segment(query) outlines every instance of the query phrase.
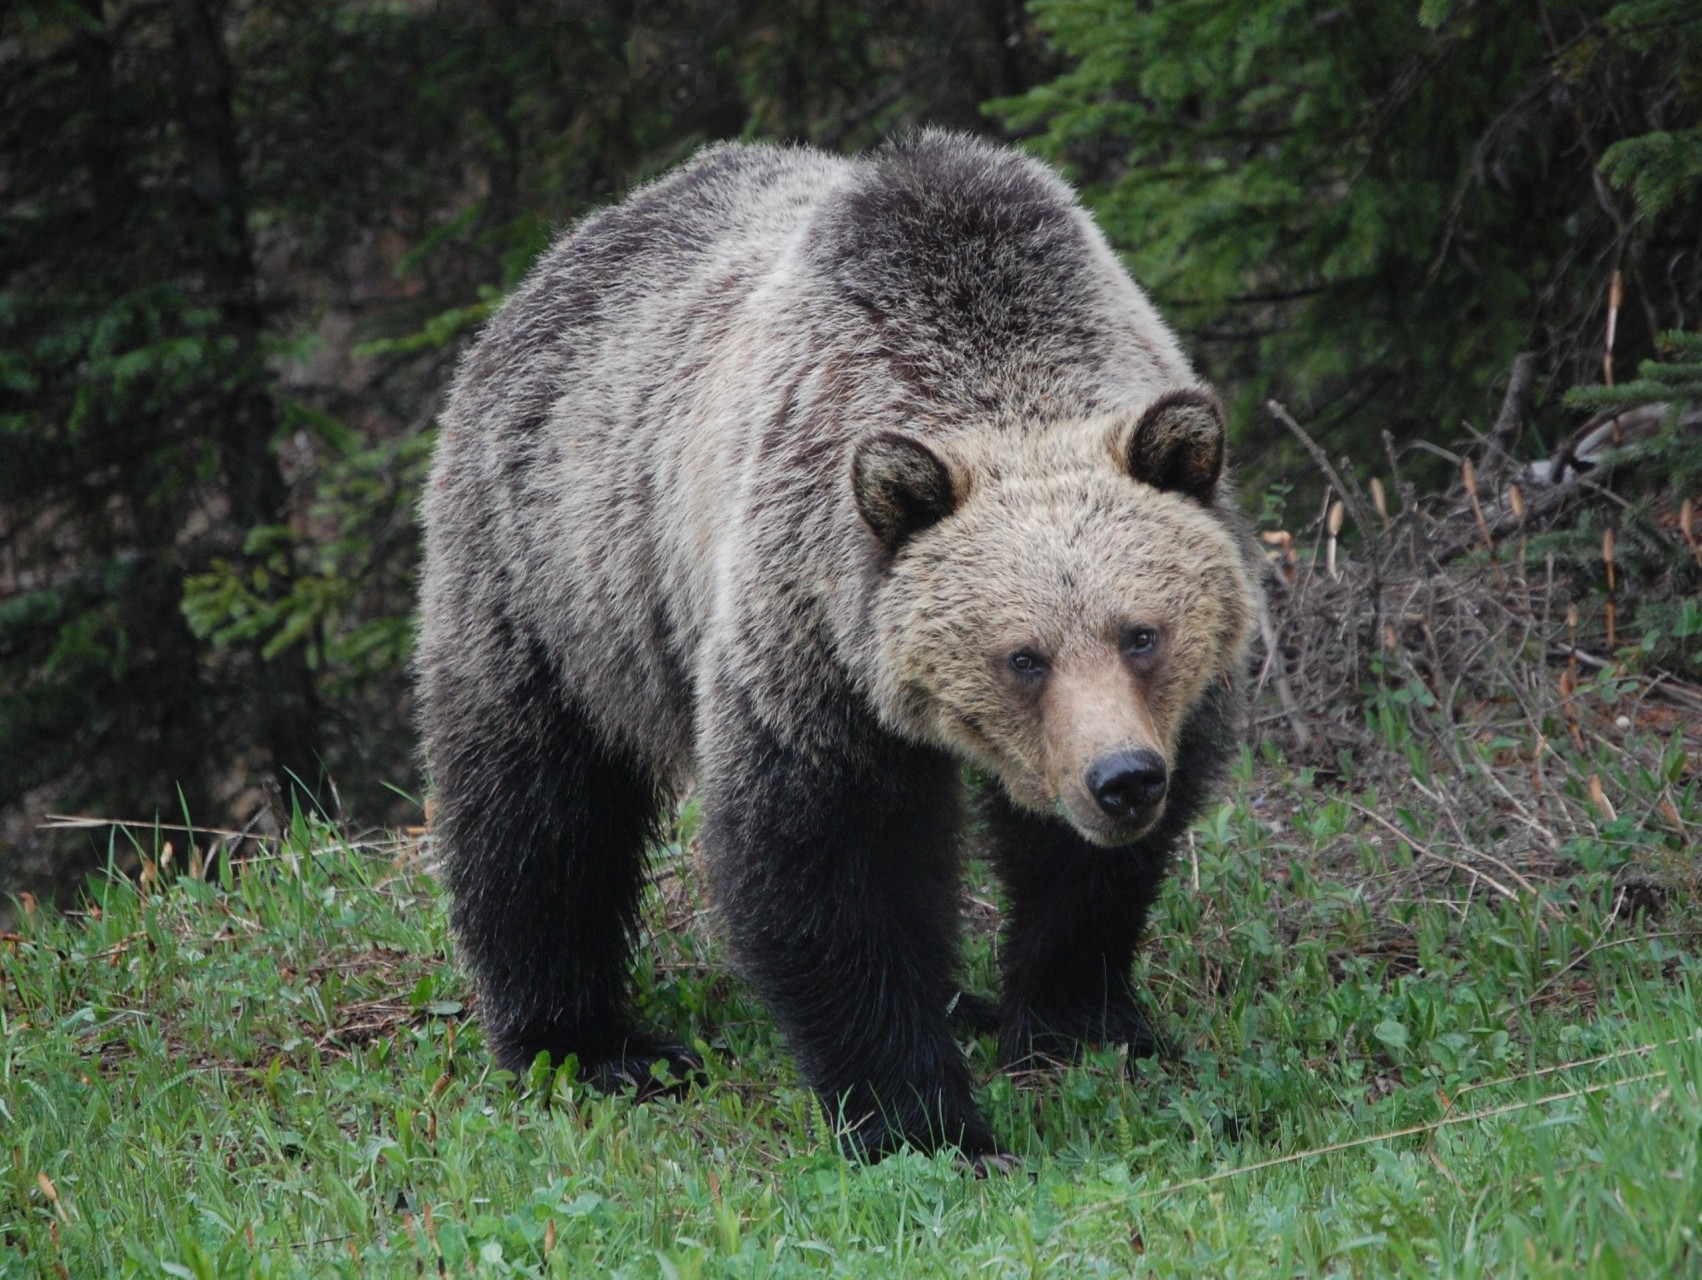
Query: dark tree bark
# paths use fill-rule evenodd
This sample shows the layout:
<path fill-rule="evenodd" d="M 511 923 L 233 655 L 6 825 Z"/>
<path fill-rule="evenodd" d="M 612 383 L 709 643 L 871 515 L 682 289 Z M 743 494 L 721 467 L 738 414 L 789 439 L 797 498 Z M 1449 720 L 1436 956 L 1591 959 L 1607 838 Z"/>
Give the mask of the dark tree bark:
<path fill-rule="evenodd" d="M 288 490 L 271 445 L 277 426 L 277 413 L 261 355 L 263 309 L 247 214 L 236 125 L 232 106 L 233 74 L 214 14 L 204 0 L 171 0 L 174 68 L 194 201 L 201 218 L 196 230 L 206 287 L 236 348 L 234 371 L 213 411 L 218 417 L 218 446 L 235 554 L 240 561 L 242 541 L 251 529 L 287 521 Z M 255 648 L 250 691 L 257 725 L 284 795 L 299 789 L 312 803 L 320 803 L 319 703 L 302 648 L 293 646 L 268 661 Z"/>
<path fill-rule="evenodd" d="M 521 25 L 517 0 L 485 0 L 487 65 L 479 87 L 479 106 L 499 144 L 488 160 L 487 171 L 490 188 L 486 212 L 486 225 L 503 228 L 520 215 L 519 193 L 522 140 L 514 115 L 515 98 L 512 71 L 501 55 Z"/>
<path fill-rule="evenodd" d="M 147 812 L 150 799 L 168 819 L 178 817 L 172 797 L 192 816 L 212 812 L 205 757 L 210 717 L 202 672 L 204 649 L 176 604 L 182 590 L 181 567 L 174 556 L 162 555 L 140 570 L 120 591 L 117 604 L 128 630 L 140 639 L 130 656 L 126 680 L 140 693 L 130 714 L 118 713 L 96 739 L 101 752 L 127 761 L 125 769 L 135 788 L 123 816 Z M 92 200 L 81 234 L 94 251 L 120 255 L 138 232 L 140 194 L 131 158 L 130 124 L 114 90 L 114 41 L 99 0 L 81 0 L 87 19 L 72 42 L 72 56 L 92 120 L 80 134 L 81 161 L 87 173 Z M 83 466 L 113 476 L 111 493 L 127 512 L 142 548 L 172 548 L 180 517 L 153 497 L 145 452 L 171 433 L 156 411 L 133 429 L 94 446 L 110 465 L 103 466 L 82 454 Z M 102 553 L 98 531 L 114 536 L 100 516 L 91 513 L 81 538 Z"/>
<path fill-rule="evenodd" d="M 111 37 L 104 22 L 102 0 L 83 0 L 80 6 L 88 18 L 72 42 L 72 57 L 78 81 L 85 86 L 95 125 L 84 131 L 84 153 L 94 200 L 90 230 L 97 243 L 102 242 L 135 206 L 136 185 L 129 161 L 128 129 L 114 101 Z"/>

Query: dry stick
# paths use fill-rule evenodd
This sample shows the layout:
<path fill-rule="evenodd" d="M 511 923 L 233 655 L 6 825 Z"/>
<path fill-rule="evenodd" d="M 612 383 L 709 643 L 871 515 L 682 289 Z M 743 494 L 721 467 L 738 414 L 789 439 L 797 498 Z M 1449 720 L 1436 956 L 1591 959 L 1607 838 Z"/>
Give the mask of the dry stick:
<path fill-rule="evenodd" d="M 1372 476 L 1369 482 L 1370 494 L 1385 533 L 1390 530 L 1391 524 L 1384 487 L 1378 477 Z"/>
<path fill-rule="evenodd" d="M 1467 847 L 1468 842 L 1466 834 L 1458 820 L 1454 807 L 1443 800 L 1441 796 L 1414 778 L 1409 780 L 1413 786 L 1430 799 L 1446 814 L 1458 837 L 1461 848 Z M 1479 850 L 1476 856 L 1495 865 L 1533 896 L 1539 896 L 1536 888 L 1529 879 L 1506 862 L 1492 854 Z M 1559 909 L 1545 903 L 1545 910 L 1556 919 L 1564 918 Z M 1430 850 L 1422 850 L 1431 856 L 1448 860 Z M 1402 833 L 1402 839 L 1411 844 L 1412 836 Z M 1496 883 L 1485 876 L 1490 884 Z"/>
<path fill-rule="evenodd" d="M 1273 399 L 1266 402 L 1266 411 L 1294 434 L 1317 465 L 1344 500 L 1357 527 L 1368 535 L 1374 535 L 1375 527 L 1359 500 L 1356 489 L 1350 489 L 1322 449 L 1278 401 Z"/>
<path fill-rule="evenodd" d="M 1699 541 L 1695 529 L 1695 508 L 1691 498 L 1686 497 L 1681 505 L 1680 514 L 1680 528 L 1683 537 L 1698 565 L 1702 567 L 1702 541 Z"/>
<path fill-rule="evenodd" d="M 1505 394 L 1495 422 L 1490 431 L 1486 443 L 1503 458 L 1509 457 L 1523 422 L 1523 405 L 1534 374 L 1535 360 L 1531 353 L 1521 353 L 1515 360 L 1511 369 Z"/>
<path fill-rule="evenodd" d="M 1539 1098 L 1497 1106 L 1455 1116 L 1445 1116 L 1435 1121 L 1349 1140 L 1262 1161 L 1153 1190 L 1148 1195 L 1162 1196 L 1211 1184 L 1226 1179 L 1359 1147 L 1439 1130 L 1445 1127 L 1479 1121 L 1556 1102 L 1565 1101 L 1619 1087 L 1666 1078 L 1669 1072 L 1662 1070 L 1547 1095 Z"/>
<path fill-rule="evenodd" d="M 1645 691 L 1690 709 L 1702 711 L 1702 695 L 1689 691 L 1688 687 L 1678 683 L 1671 673 L 1657 670 L 1650 673 Z M 1596 656 L 1584 650 L 1568 645 L 1559 645 L 1549 649 L 1547 655 L 1550 660 L 1564 659 L 1573 675 L 1573 684 L 1577 682 L 1577 670 L 1580 663 L 1596 670 L 1616 670 L 1618 665 L 1613 661 Z"/>
<path fill-rule="evenodd" d="M 1535 492 L 1524 494 L 1524 514 L 1516 516 L 1511 509 L 1502 509 L 1490 523 L 1491 536 L 1496 539 L 1518 530 L 1528 522 L 1542 519 L 1552 512 L 1579 498 L 1586 492 L 1624 506 L 1623 500 L 1599 484 L 1582 476 L 1565 482 L 1545 485 Z M 1470 530 L 1455 534 L 1436 549 L 1435 557 L 1439 563 L 1444 563 L 1472 547 L 1481 535 L 1475 526 Z"/>
<path fill-rule="evenodd" d="M 1602 546 L 1602 556 L 1606 569 L 1606 603 L 1605 608 L 1607 643 L 1610 650 L 1616 649 L 1616 612 L 1615 589 L 1616 584 L 1615 539 L 1614 529 L 1610 526 L 1603 531 Z"/>
<path fill-rule="evenodd" d="M 1452 1094 L 1452 1101 L 1456 1102 L 1468 1093 L 1519 1083 L 1565 1071 L 1592 1066 L 1630 1056 L 1646 1055 L 1658 1049 L 1669 1048 L 1694 1040 L 1702 1039 L 1702 1031 L 1692 1034 L 1611 1051 L 1585 1059 L 1568 1061 L 1498 1079 L 1474 1082 L 1463 1085 Z M 1641 936 L 1658 938 L 1675 935 L 1668 933 Z"/>
<path fill-rule="evenodd" d="M 1376 635 L 1382 631 L 1383 605 L 1382 597 L 1384 564 L 1387 548 L 1382 546 L 1377 527 L 1372 521 L 1366 507 L 1365 498 L 1356 481 L 1351 486 L 1330 462 L 1322 449 L 1277 400 L 1266 401 L 1266 410 L 1294 434 L 1337 491 L 1365 541 L 1369 551 L 1371 612 L 1371 634 Z"/>
<path fill-rule="evenodd" d="M 1507 505 L 1518 523 L 1519 535 L 1519 578 L 1522 584 L 1527 581 L 1528 537 L 1524 523 L 1526 510 L 1521 485 L 1513 483 L 1508 486 L 1507 495 Z"/>
<path fill-rule="evenodd" d="M 1598 952 L 1613 947 L 1627 945 L 1642 941 L 1683 936 L 1681 931 L 1675 930 L 1610 939 L 1605 937 L 1606 925 L 1599 936 L 1598 941 L 1537 987 L 1522 1003 L 1527 1006 L 1533 1003 L 1544 991 L 1577 966 Z M 1608 925 L 1612 924 L 1624 900 L 1623 890 L 1615 903 Z"/>
<path fill-rule="evenodd" d="M 1648 673 L 1649 682 L 1645 691 L 1654 694 L 1695 710 L 1702 711 L 1702 697 L 1675 684 L 1676 678 L 1669 672 L 1656 669 Z"/>
<path fill-rule="evenodd" d="M 1404 517 L 1415 510 L 1417 503 L 1415 486 L 1404 478 L 1400 470 L 1399 456 L 1392 433 L 1385 428 L 1380 434 L 1385 454 L 1390 466 L 1390 472 Z"/>
<path fill-rule="evenodd" d="M 1510 901 L 1518 902 L 1519 895 L 1485 872 L 1439 853 L 1391 823 L 1375 812 L 1352 798 L 1346 798 L 1347 804 L 1385 829 L 1416 852 L 1450 866 L 1480 880 Z M 1534 886 L 1514 869 L 1490 855 L 1482 854 L 1483 858 L 1497 866 L 1534 896 L 1539 896 Z M 1544 903 L 1545 908 L 1557 916 L 1561 914 L 1550 904 Z"/>
<path fill-rule="evenodd" d="M 147 830 L 170 831 L 236 838 L 252 838 L 252 831 L 200 826 L 190 826 L 146 820 L 125 820 L 49 813 L 37 827 L 41 830 L 77 830 L 113 827 L 125 829 L 134 828 Z"/>
<path fill-rule="evenodd" d="M 1623 279 L 1621 270 L 1616 268 L 1610 280 L 1609 301 L 1604 341 L 1603 372 L 1605 385 L 1611 387 L 1615 385 L 1614 374 L 1614 351 L 1618 316 L 1623 300 Z M 1617 414 L 1614 419 L 1613 445 L 1621 444 L 1621 431 Z"/>
<path fill-rule="evenodd" d="M 1536 834 L 1548 845 L 1553 846 L 1559 844 L 1554 834 L 1507 788 L 1487 762 L 1474 759 L 1474 768 L 1504 799 L 1519 821 Z M 1540 781 L 1535 781 L 1534 789 L 1540 797 L 1541 791 Z M 1540 779 L 1540 771 L 1533 769 L 1533 780 Z M 1539 744 L 1543 738 L 1539 731 Z"/>
<path fill-rule="evenodd" d="M 1268 677 L 1276 691 L 1292 730 L 1297 748 L 1304 750 L 1311 744 L 1312 733 L 1300 709 L 1285 667 L 1281 660 L 1277 634 L 1267 609 L 1261 609 L 1259 622 L 1267 656 L 1257 683 L 1261 688 Z"/>
<path fill-rule="evenodd" d="M 1429 440 L 1419 439 L 1413 441 L 1409 447 L 1416 450 L 1428 453 L 1448 463 L 1451 467 L 1458 468 L 1465 458 L 1464 454 L 1448 449 Z"/>
<path fill-rule="evenodd" d="M 1463 487 L 1466 493 L 1476 524 L 1484 539 L 1484 547 L 1490 556 L 1493 564 L 1496 544 L 1484 515 L 1477 489 L 1476 470 L 1468 457 L 1462 461 L 1460 469 Z"/>

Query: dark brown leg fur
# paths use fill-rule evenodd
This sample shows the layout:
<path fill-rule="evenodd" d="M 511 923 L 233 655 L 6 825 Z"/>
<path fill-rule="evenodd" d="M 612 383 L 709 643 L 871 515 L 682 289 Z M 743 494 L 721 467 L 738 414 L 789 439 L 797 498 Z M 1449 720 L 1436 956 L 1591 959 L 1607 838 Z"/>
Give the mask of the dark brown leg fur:
<path fill-rule="evenodd" d="M 630 950 L 645 873 L 644 847 L 654 835 L 665 797 L 640 764 L 608 746 L 580 712 L 567 703 L 539 653 L 516 653 L 515 664 L 530 672 L 505 694 L 470 680 L 456 684 L 454 705 L 431 707 L 433 723 L 449 727 L 428 743 L 439 804 L 436 825 L 453 900 L 453 920 L 462 955 L 478 980 L 481 1019 L 499 1065 L 523 1075 L 540 1052 L 558 1063 L 575 1054 L 581 1079 L 605 1088 L 634 1087 L 642 1094 L 658 1091 L 651 1065 L 664 1061 L 671 1076 L 686 1080 L 702 1067 L 695 1055 L 643 1028 L 632 1015 L 628 995 Z"/>
<path fill-rule="evenodd" d="M 1016 1070 L 1075 1060 L 1086 1045 L 1127 1044 L 1136 1056 L 1153 1053 L 1158 1043 L 1136 995 L 1130 973 L 1134 952 L 1164 873 L 1163 853 L 1142 846 L 1107 850 L 1090 844 L 1062 822 L 1018 811 L 1000 792 L 986 801 L 989 857 L 1006 888 L 1008 900 L 1001 951 L 1000 1066 Z"/>
<path fill-rule="evenodd" d="M 998 790 L 984 799 L 988 854 L 1009 898 L 1001 957 L 1000 1064 L 1009 1070 L 1078 1059 L 1083 1046 L 1126 1044 L 1136 1057 L 1162 1049 L 1129 973 L 1150 907 L 1157 898 L 1175 846 L 1209 799 L 1234 739 L 1232 724 L 1237 704 L 1229 689 L 1220 685 L 1207 690 L 1180 733 L 1165 813 L 1152 833 L 1130 846 L 1106 850 L 1086 842 L 1062 821 L 1019 810 Z"/>
<path fill-rule="evenodd" d="M 869 727 L 845 756 L 827 763 L 789 751 L 748 718 L 718 742 L 710 758 L 739 763 L 703 779 L 705 822 L 702 834 L 719 909 L 742 969 L 780 1024 L 804 1074 L 834 1119 L 844 1121 L 847 1153 L 874 1159 L 907 1144 L 925 1152 L 950 1145 L 974 1161 L 998 1156 L 999 1147 L 976 1107 L 966 1066 L 948 1028 L 946 1010 L 956 985 L 959 887 L 957 764 L 940 754 L 900 744 Z"/>

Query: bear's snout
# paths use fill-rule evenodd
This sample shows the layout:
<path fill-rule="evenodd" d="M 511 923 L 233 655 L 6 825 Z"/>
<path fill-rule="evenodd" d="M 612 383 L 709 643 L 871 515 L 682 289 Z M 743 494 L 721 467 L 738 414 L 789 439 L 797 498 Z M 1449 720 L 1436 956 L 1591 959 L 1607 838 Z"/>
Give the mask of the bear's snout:
<path fill-rule="evenodd" d="M 1144 748 L 1131 751 L 1120 751 L 1095 761 L 1085 773 L 1086 788 L 1105 815 L 1120 824 L 1144 826 L 1152 813 L 1163 800 L 1167 789 L 1167 772 L 1164 760 L 1155 750 Z"/>

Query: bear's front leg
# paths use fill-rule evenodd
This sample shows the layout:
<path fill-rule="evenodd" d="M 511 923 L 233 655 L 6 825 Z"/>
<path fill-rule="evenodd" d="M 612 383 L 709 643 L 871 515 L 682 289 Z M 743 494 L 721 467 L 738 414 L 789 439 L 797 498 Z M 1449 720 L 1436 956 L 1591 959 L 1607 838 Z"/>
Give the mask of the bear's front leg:
<path fill-rule="evenodd" d="M 898 743 L 870 724 L 835 736 L 829 748 L 817 734 L 813 750 L 789 746 L 748 714 L 737 725 L 717 724 L 704 759 L 702 840 L 724 929 L 744 973 L 775 1015 L 803 1073 L 841 1129 L 847 1154 L 875 1159 L 907 1144 L 927 1153 L 950 1145 L 982 1169 L 1007 1163 L 973 1099 L 969 1074 L 946 1023 L 957 963 L 960 793 L 957 765 L 941 754 Z"/>
<path fill-rule="evenodd" d="M 1166 830 L 1123 848 L 1103 848 L 1089 843 L 1062 821 L 1018 810 L 1000 791 L 988 796 L 984 804 L 989 858 L 1007 891 L 1008 903 L 1001 949 L 1000 1066 L 1011 1071 L 1077 1061 L 1084 1046 L 1126 1044 L 1134 1056 L 1151 1055 L 1160 1046 L 1130 976 L 1134 953 L 1165 872 L 1173 831 Z"/>

